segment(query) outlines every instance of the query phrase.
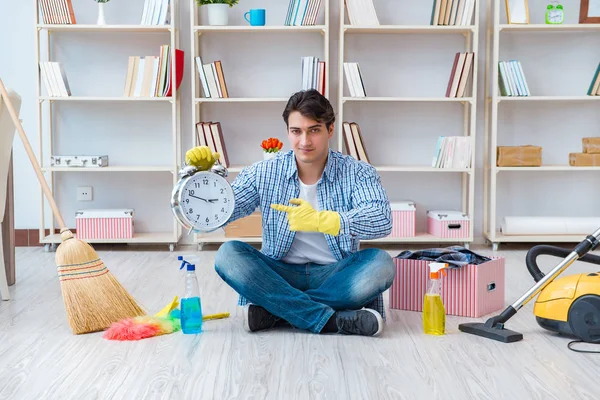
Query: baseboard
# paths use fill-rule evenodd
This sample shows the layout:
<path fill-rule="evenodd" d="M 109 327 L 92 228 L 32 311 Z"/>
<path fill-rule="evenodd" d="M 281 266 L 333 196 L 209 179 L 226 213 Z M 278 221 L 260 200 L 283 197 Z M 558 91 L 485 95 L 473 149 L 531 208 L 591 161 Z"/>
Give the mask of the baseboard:
<path fill-rule="evenodd" d="M 39 241 L 39 229 L 15 229 L 15 247 L 31 247 L 42 246 Z M 50 230 L 46 228 L 45 233 L 46 236 L 50 234 Z M 59 233 L 60 231 L 59 229 L 55 229 L 55 233 Z M 76 229 L 70 229 L 75 235 Z"/>

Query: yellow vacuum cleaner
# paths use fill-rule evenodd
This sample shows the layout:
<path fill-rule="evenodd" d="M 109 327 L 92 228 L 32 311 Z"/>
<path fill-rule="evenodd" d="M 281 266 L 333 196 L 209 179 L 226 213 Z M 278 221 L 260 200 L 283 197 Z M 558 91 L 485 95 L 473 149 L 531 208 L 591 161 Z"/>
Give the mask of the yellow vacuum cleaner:
<path fill-rule="evenodd" d="M 484 323 L 465 323 L 459 325 L 459 329 L 463 332 L 472 334 L 507 343 L 516 342 L 523 338 L 523 334 L 504 328 L 504 324 L 522 307 L 539 294 L 534 305 L 534 312 L 537 322 L 542 328 L 578 339 L 588 343 L 600 343 L 600 272 L 578 274 L 556 279 L 562 272 L 576 261 L 588 262 L 594 264 L 600 264 L 600 256 L 587 253 L 599 246 L 600 228 L 592 234 L 588 236 L 572 250 L 550 245 L 536 245 L 529 250 L 526 257 L 526 265 L 536 283 L 514 303 L 506 308 L 501 314 L 490 318 Z M 547 276 L 539 270 L 536 260 L 539 255 L 549 255 L 564 258 L 560 261 Z"/>

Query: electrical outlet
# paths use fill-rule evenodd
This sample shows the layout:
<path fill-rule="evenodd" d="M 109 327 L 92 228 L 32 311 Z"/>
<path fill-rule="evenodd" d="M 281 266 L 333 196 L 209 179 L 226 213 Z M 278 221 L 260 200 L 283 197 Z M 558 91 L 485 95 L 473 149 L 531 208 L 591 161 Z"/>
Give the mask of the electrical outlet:
<path fill-rule="evenodd" d="M 92 187 L 90 186 L 79 186 L 77 189 L 77 201 L 92 201 L 93 197 L 92 196 Z"/>

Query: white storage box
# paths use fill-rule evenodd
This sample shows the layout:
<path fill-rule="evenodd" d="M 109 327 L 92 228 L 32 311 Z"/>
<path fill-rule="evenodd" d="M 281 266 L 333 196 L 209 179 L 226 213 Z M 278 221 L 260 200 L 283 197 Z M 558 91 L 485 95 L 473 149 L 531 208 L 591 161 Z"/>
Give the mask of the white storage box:
<path fill-rule="evenodd" d="M 434 236 L 444 238 L 468 238 L 470 230 L 470 219 L 467 214 L 465 214 L 459 211 L 445 210 L 431 210 L 427 212 L 427 229 L 428 233 Z"/>
<path fill-rule="evenodd" d="M 128 239 L 133 238 L 134 232 L 133 209 L 86 209 L 76 211 L 76 237 L 80 239 Z"/>
<path fill-rule="evenodd" d="M 401 202 L 396 202 L 390 203 L 392 214 L 392 231 L 389 237 L 412 237 L 416 236 L 416 210 L 415 203 L 411 201 L 403 201 Z"/>

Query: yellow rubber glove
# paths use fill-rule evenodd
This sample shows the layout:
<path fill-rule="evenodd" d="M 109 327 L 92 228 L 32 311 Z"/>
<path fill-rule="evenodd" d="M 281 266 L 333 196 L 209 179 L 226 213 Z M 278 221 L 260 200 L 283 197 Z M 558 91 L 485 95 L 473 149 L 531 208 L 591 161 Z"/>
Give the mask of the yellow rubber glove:
<path fill-rule="evenodd" d="M 340 232 L 340 214 L 334 211 L 316 211 L 307 201 L 300 199 L 291 199 L 290 203 L 298 206 L 287 206 L 279 204 L 272 204 L 271 207 L 276 210 L 286 212 L 289 225 L 291 231 L 319 232 L 335 236 Z"/>
<path fill-rule="evenodd" d="M 205 171 L 210 169 L 216 161 L 220 158 L 220 154 L 216 152 L 213 153 L 208 146 L 198 146 L 191 149 L 186 152 L 186 164 L 194 166 L 200 171 Z"/>

